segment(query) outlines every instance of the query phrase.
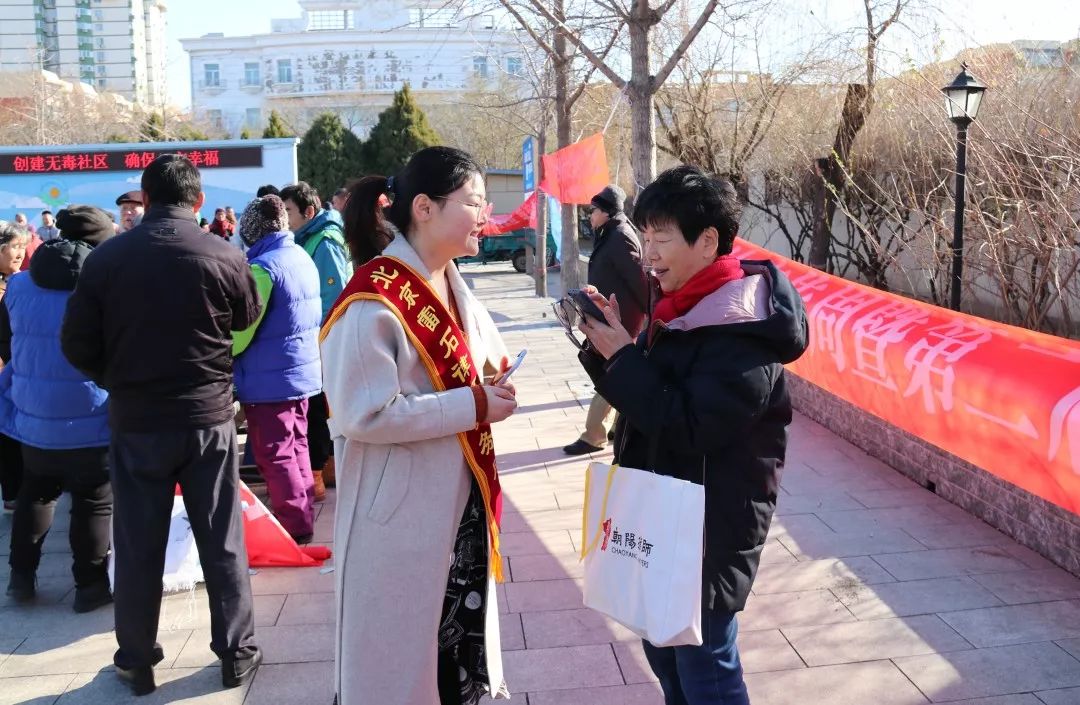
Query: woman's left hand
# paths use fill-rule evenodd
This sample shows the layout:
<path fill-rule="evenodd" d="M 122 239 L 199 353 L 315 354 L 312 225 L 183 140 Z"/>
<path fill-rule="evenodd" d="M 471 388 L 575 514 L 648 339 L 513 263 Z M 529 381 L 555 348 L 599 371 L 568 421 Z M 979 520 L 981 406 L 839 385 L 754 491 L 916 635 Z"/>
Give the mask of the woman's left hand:
<path fill-rule="evenodd" d="M 609 301 L 604 299 L 600 296 L 593 296 L 591 291 L 589 296 L 605 314 L 606 323 L 595 321 L 588 316 L 583 316 L 579 328 L 586 336 L 594 349 L 605 359 L 610 359 L 614 354 L 627 345 L 632 345 L 634 341 L 622 325 L 619 316 L 618 301 L 613 293 Z"/>

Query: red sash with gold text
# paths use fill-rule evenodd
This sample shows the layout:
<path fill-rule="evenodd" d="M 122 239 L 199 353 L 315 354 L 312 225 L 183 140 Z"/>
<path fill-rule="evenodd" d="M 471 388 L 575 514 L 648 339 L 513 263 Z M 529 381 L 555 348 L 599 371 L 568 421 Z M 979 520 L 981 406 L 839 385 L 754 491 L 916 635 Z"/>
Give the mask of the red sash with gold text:
<path fill-rule="evenodd" d="M 331 328 L 353 302 L 361 300 L 377 301 L 388 307 L 398 318 L 424 364 L 436 391 L 444 391 L 481 383 L 480 374 L 472 358 L 466 337 L 446 306 L 431 287 L 428 280 L 399 259 L 387 256 L 379 256 L 358 268 L 329 313 L 320 333 L 320 342 L 327 336 Z M 499 524 L 501 513 L 501 491 L 496 464 L 492 432 L 489 424 L 481 423 L 474 429 L 457 434 L 465 458 L 480 488 L 486 508 L 491 549 L 490 568 L 499 582 L 503 582 L 502 565 L 499 549 Z"/>

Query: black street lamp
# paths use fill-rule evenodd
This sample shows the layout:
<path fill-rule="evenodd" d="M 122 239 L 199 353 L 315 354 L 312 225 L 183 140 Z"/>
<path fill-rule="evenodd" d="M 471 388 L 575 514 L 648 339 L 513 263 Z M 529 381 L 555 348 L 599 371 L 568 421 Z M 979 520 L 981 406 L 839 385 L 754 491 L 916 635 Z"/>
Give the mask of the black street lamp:
<path fill-rule="evenodd" d="M 941 89 L 946 97 L 946 107 L 949 119 L 957 125 L 957 152 L 953 254 L 950 308 L 958 311 L 960 307 L 963 258 L 963 233 L 965 198 L 967 131 L 970 124 L 976 119 L 986 87 L 970 74 L 965 63 L 961 71 L 950 84 Z"/>

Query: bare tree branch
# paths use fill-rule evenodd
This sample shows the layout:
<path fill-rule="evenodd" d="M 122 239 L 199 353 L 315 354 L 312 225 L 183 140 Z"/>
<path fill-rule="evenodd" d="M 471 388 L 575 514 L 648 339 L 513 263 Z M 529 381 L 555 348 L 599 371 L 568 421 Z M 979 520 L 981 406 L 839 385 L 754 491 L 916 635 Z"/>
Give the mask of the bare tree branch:
<path fill-rule="evenodd" d="M 657 87 L 663 85 L 666 80 L 710 19 L 719 3 L 719 0 L 710 0 L 702 11 L 695 23 L 683 38 L 678 47 L 672 54 L 663 68 L 658 72 L 653 80 L 653 85 Z M 667 10 L 674 4 L 675 0 L 670 0 L 666 4 Z M 666 11 L 662 9 L 661 16 Z"/>
<path fill-rule="evenodd" d="M 600 57 L 590 49 L 575 31 L 549 11 L 541 0 L 528 0 L 536 12 L 553 24 L 563 29 L 568 40 L 581 50 L 590 61 L 620 89 L 626 86 L 626 81 Z"/>

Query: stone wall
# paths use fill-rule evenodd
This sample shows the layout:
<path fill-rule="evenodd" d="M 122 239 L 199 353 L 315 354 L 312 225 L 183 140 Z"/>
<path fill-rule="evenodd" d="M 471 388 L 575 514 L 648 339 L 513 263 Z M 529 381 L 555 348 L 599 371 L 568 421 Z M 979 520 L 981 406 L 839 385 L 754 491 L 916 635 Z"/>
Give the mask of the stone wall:
<path fill-rule="evenodd" d="M 1080 576 L 1080 516 L 1029 493 L 861 409 L 789 372 L 787 376 L 794 406 L 798 411 L 952 503 L 957 505 L 1076 575 Z"/>

